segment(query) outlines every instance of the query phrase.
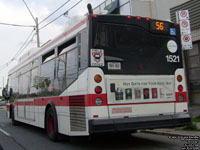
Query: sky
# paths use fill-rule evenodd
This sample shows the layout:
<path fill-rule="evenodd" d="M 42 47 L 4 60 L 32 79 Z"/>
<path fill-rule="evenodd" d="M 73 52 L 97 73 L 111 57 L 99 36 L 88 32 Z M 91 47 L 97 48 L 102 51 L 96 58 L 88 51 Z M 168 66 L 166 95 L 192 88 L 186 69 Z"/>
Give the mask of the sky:
<path fill-rule="evenodd" d="M 3 69 L 2 68 L 5 64 L 11 60 L 19 50 L 33 29 L 33 27 L 18 27 L 2 25 L 0 24 L 0 65 L 0 87 L 3 87 L 3 83 L 5 87 L 7 80 L 7 75 L 8 71 L 16 65 L 20 56 L 13 60 L 11 64 Z M 0 0 L 0 23 L 18 24 L 34 26 L 35 23 L 28 10 L 22 0 Z M 54 38 L 58 35 L 64 31 L 66 25 L 69 21 L 69 18 L 79 15 L 84 15 L 87 11 L 87 4 L 90 3 L 92 4 L 93 8 L 103 2 L 105 0 L 82 0 L 80 4 L 75 7 L 68 13 L 68 17 L 64 16 L 61 17 L 57 20 L 46 27 L 40 30 L 40 41 L 41 45 L 49 40 Z M 67 1 L 68 0 L 61 0 L 57 1 L 53 0 L 24 0 L 30 9 L 34 17 L 38 17 L 39 22 L 41 21 Z M 39 25 L 39 28 L 43 26 L 61 14 L 63 14 L 67 10 L 81 0 L 70 0 L 65 6 L 56 13 Z M 32 48 L 37 46 L 35 33 L 31 34 L 33 36 L 29 42 L 30 43 L 26 49 L 24 50 L 22 54 L 26 52 Z"/>

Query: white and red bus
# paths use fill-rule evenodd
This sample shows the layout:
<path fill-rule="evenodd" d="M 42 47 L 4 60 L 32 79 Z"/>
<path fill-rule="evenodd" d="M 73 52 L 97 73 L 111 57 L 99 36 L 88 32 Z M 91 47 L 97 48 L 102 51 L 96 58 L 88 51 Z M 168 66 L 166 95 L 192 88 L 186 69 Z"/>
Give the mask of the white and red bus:
<path fill-rule="evenodd" d="M 8 89 L 14 99 L 13 103 L 7 105 L 7 111 L 8 117 L 12 119 L 13 124 L 21 122 L 46 129 L 51 140 L 56 140 L 59 134 L 71 136 L 87 136 L 100 133 L 115 132 L 132 132 L 143 129 L 151 129 L 182 126 L 190 124 L 190 117 L 188 113 L 186 82 L 182 60 L 179 25 L 169 22 L 140 17 L 116 15 L 89 15 L 53 40 L 40 48 L 35 52 L 31 52 L 21 59 L 18 65 L 12 69 L 9 73 Z"/>

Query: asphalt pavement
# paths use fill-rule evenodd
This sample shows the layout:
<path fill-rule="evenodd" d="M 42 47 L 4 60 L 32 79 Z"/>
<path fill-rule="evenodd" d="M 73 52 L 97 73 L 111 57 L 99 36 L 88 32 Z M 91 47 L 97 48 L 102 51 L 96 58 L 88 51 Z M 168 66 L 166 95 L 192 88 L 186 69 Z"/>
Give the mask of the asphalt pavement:
<path fill-rule="evenodd" d="M 50 141 L 47 137 L 45 130 L 31 126 L 23 124 L 19 126 L 13 126 L 10 119 L 6 118 L 6 114 L 5 107 L 0 107 L 0 150 L 41 150 L 46 149 L 50 150 L 57 149 L 61 150 L 68 149 L 73 150 L 81 149 L 79 150 L 98 149 L 138 149 L 142 150 L 147 148 L 154 150 L 169 150 L 167 149 L 174 150 L 192 148 L 196 148 L 200 149 L 198 145 L 200 141 L 200 132 L 195 131 L 190 131 L 178 130 L 174 128 L 172 129 L 165 129 L 147 130 L 136 133 L 129 136 L 120 136 L 116 135 L 112 136 L 107 135 L 101 136 L 97 136 L 94 142 L 89 142 L 87 137 L 75 137 L 71 138 L 70 142 L 63 140 L 59 142 L 55 143 Z M 194 106 L 190 107 L 189 111 L 191 115 L 200 116 L 200 106 Z"/>

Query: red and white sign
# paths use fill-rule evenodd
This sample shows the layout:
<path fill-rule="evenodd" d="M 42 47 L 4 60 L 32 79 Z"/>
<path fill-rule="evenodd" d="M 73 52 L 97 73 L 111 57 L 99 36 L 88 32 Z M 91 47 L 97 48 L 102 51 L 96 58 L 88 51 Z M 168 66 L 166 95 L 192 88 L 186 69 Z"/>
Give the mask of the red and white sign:
<path fill-rule="evenodd" d="M 183 20 L 185 21 L 181 21 L 181 27 L 186 28 L 188 28 L 189 24 L 189 21 L 187 20 Z"/>
<path fill-rule="evenodd" d="M 190 24 L 189 20 L 182 20 L 184 21 L 180 21 L 180 25 L 181 33 L 184 34 L 190 34 L 191 32 L 190 28 Z"/>
<path fill-rule="evenodd" d="M 182 35 L 181 39 L 182 38 L 182 40 L 181 40 L 182 42 L 182 49 L 185 50 L 192 49 L 192 39 L 190 34 L 186 34 L 188 35 Z"/>
<path fill-rule="evenodd" d="M 189 42 L 191 39 L 189 35 L 184 35 L 183 38 L 184 43 L 185 42 Z"/>
<path fill-rule="evenodd" d="M 104 50 L 102 49 L 91 49 L 91 58 L 90 56 L 91 60 L 91 66 L 104 66 Z"/>
<path fill-rule="evenodd" d="M 188 10 L 182 10 L 178 12 L 179 16 L 178 15 L 179 19 L 180 20 L 185 20 L 189 19 L 189 14 Z"/>

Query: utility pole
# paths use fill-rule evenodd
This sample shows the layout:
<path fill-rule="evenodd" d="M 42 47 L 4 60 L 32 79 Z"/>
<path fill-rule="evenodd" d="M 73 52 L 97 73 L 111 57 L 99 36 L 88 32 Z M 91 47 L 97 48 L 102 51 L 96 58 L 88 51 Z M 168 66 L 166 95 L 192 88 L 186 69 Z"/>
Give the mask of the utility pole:
<path fill-rule="evenodd" d="M 40 47 L 40 43 L 39 32 L 38 20 L 37 16 L 35 20 L 36 25 L 35 30 L 36 30 L 37 40 L 37 47 L 39 48 Z"/>
<path fill-rule="evenodd" d="M 2 77 L 3 81 L 3 89 L 4 87 L 4 76 Z"/>
<path fill-rule="evenodd" d="M 39 36 L 39 32 L 38 19 L 37 17 L 35 18 L 32 13 L 25 1 L 26 0 L 23 0 L 23 1 L 29 12 L 35 22 L 36 25 L 35 28 L 37 36 L 37 47 L 40 47 L 40 41 Z"/>

